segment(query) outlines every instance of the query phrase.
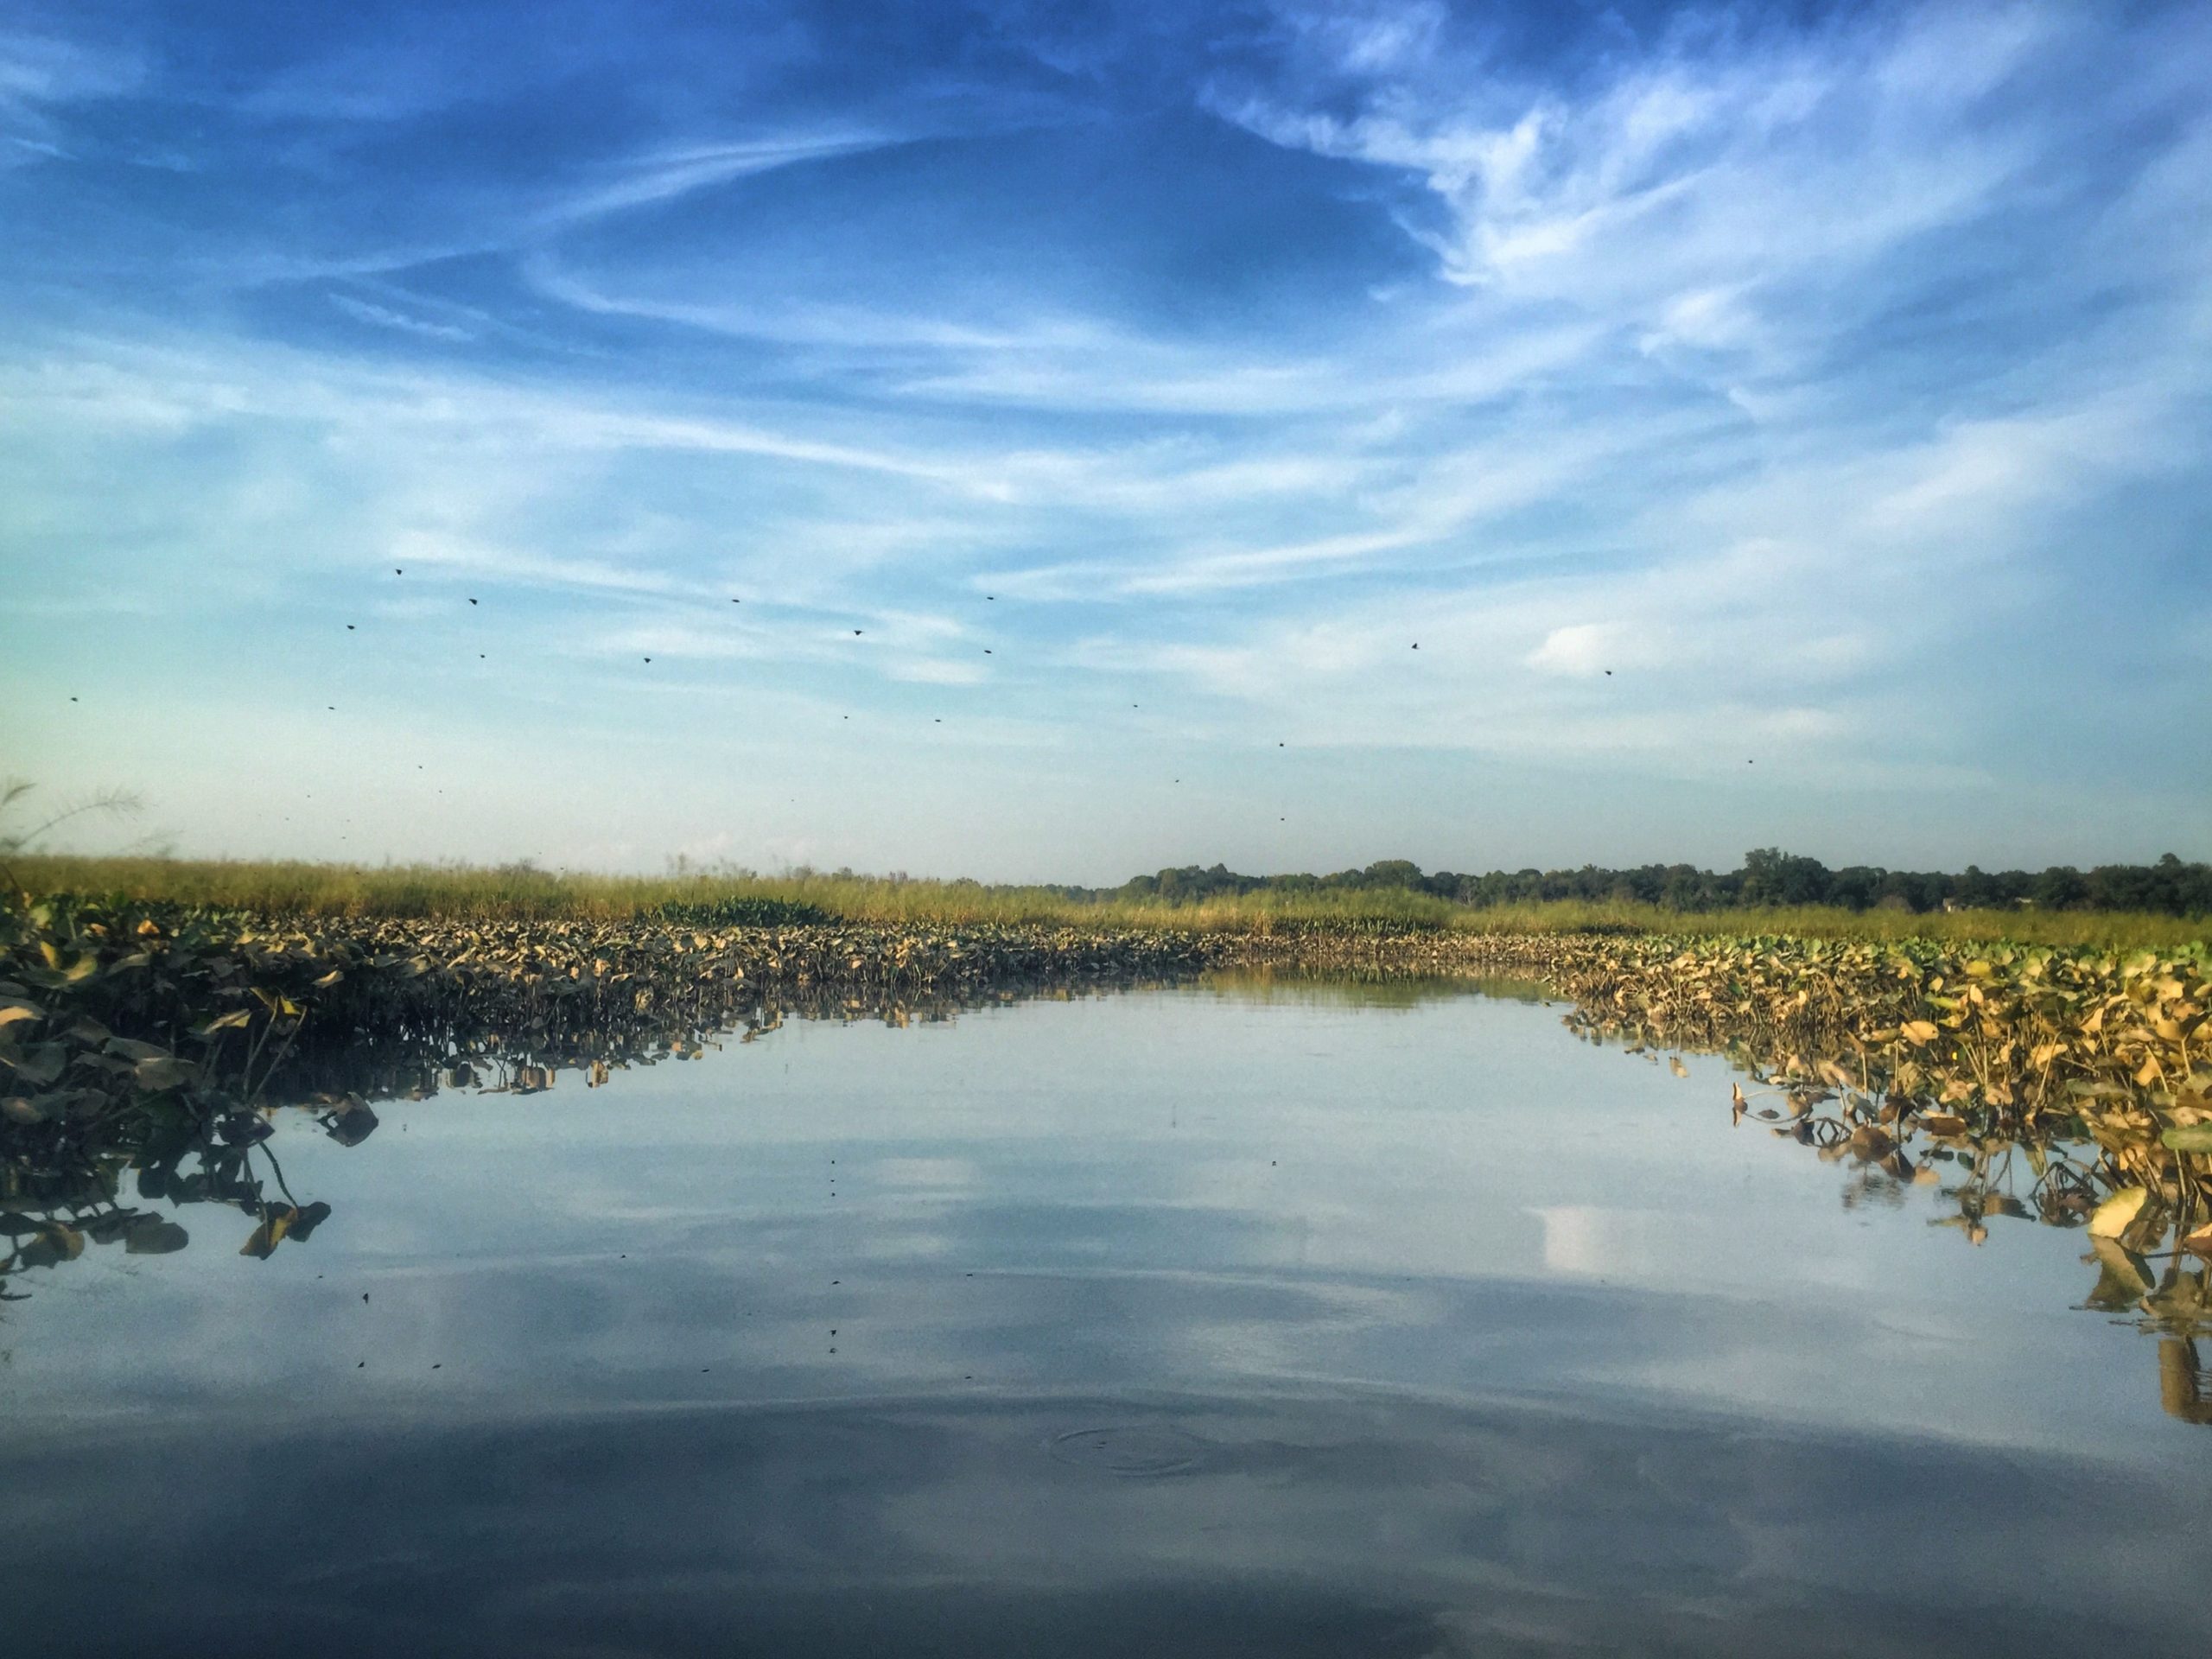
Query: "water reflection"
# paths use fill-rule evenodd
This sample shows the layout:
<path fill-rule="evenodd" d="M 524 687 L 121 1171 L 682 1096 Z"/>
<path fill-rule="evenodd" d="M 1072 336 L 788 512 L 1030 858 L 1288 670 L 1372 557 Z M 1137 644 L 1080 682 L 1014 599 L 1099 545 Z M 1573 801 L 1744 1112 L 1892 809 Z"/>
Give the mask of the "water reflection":
<path fill-rule="evenodd" d="M 305 1243 L 333 1211 L 327 1201 L 301 1202 L 292 1192 L 268 1141 L 273 1113 L 234 1115 L 207 1125 L 175 1115 L 128 1127 L 128 1132 L 86 1143 L 20 1135 L 1 1142 L 6 1159 L 0 1169 L 0 1229 L 8 1253 L 0 1259 L 0 1301 L 28 1300 L 23 1274 L 79 1260 L 88 1248 L 120 1245 L 125 1255 L 168 1255 L 187 1248 L 192 1235 L 173 1214 L 202 1205 L 228 1207 L 251 1220 L 238 1253 L 264 1260 L 285 1242 Z M 307 1109 L 335 1143 L 351 1147 L 365 1141 L 378 1123 L 373 1109 L 357 1097 Z M 124 1199 L 125 1175 L 133 1177 L 137 1202 Z"/>
<path fill-rule="evenodd" d="M 318 1653 L 1156 1653 L 1947 1652 L 1989 1643 L 2196 1650 L 2212 1630 L 2196 1580 L 2206 1391 L 2194 1327 L 2171 1323 L 2113 1363 L 2169 1269 L 2124 1238 L 2097 1252 L 2084 1316 L 2082 1205 L 2107 1190 L 2094 1150 L 1943 1140 L 1910 1123 L 1879 1155 L 1818 1158 L 1845 1097 L 1790 1108 L 1715 1058 L 1623 1057 L 1568 1041 L 1538 995 L 1471 997 L 1441 982 L 1323 985 L 1274 977 L 1019 1006 L 757 998 L 718 1032 L 694 1022 L 607 1052 L 508 1039 L 310 1058 L 285 1105 L 104 1149 L 88 1168 L 13 1165 L 12 1215 L 67 1225 L 80 1242 L 10 1276 L 41 1292 L 0 1324 L 1 1478 L 29 1524 L 0 1561 L 10 1634 L 73 1652 L 231 1653 L 273 1637 Z M 1939 1249 L 1926 1223 L 1967 1214 L 2009 1249 Z M 127 1563 L 130 1596 L 87 1582 L 90 1559 Z"/>
<path fill-rule="evenodd" d="M 2124 1480 L 2078 1459 L 2028 1463 L 1958 1446 L 1895 1445 L 1535 1408 L 1289 1392 L 1234 1398 L 1064 1396 L 388 1421 L 372 1414 L 316 1423 L 304 1412 L 197 1423 L 189 1435 L 146 1421 L 8 1459 L 11 1496 L 39 1524 L 18 1532 L 3 1569 L 14 1637 L 66 1651 L 224 1656 L 272 1642 L 321 1656 L 602 1654 L 1223 1656 L 1472 1656 L 2174 1651 L 2202 1625 L 2194 1573 L 2172 1531 L 2173 1477 Z M 124 1555 L 132 1568 L 130 1595 L 105 1594 L 97 1622 L 86 1620 L 82 1567 Z M 2021 1561 L 2075 1563 L 2063 1594 L 2037 1593 Z M 236 1539 L 244 1503 L 254 1537 L 211 1553 L 210 1540 Z"/>
<path fill-rule="evenodd" d="M 501 1032 L 476 1025 L 399 1022 L 334 1046 L 314 1039 L 286 1046 L 283 1062 L 253 1094 L 268 1103 L 200 1117 L 168 1103 L 62 1123 L 0 1123 L 0 1302 L 27 1300 L 25 1273 L 77 1261 L 89 1246 L 122 1245 L 127 1255 L 175 1253 L 190 1243 L 189 1231 L 151 1206 L 227 1205 L 252 1220 L 239 1253 L 264 1259 L 287 1241 L 303 1243 L 332 1211 L 327 1201 L 300 1202 L 266 1141 L 279 1115 L 308 1114 L 340 1147 L 359 1146 L 378 1127 L 372 1101 L 424 1101 L 442 1091 L 528 1096 L 548 1091 L 565 1071 L 597 1088 L 619 1071 L 700 1058 L 728 1040 L 748 1045 L 795 1020 L 849 1023 L 865 1020 L 895 1028 L 949 1022 L 964 1010 L 1146 988 L 1160 981 L 1134 976 L 1082 984 L 1014 982 L 980 990 L 864 995 L 802 986 L 740 990 L 673 1001 L 642 996 L 628 1020 Z M 124 1201 L 124 1176 L 134 1176 L 137 1204 Z"/>
<path fill-rule="evenodd" d="M 2083 1234 L 2089 1249 L 2080 1258 L 2095 1274 L 2081 1307 L 2118 1317 L 2158 1338 L 2159 1399 L 2170 1416 L 2194 1424 L 2209 1421 L 2196 1338 L 2212 1332 L 2212 1262 L 2204 1159 L 2162 1146 L 2135 1128 L 2076 1118 L 2075 1140 L 2029 1133 L 1995 1113 L 1903 1108 L 1850 1088 L 1775 1084 L 1748 1096 L 1735 1084 L 1731 1119 L 1739 1126 L 1765 1124 L 1775 1137 L 1811 1149 L 1821 1161 L 1845 1166 L 1844 1205 L 1902 1208 L 1908 1194 L 1923 1188 L 1948 1211 L 1927 1222 L 1977 1247 L 1989 1240 L 1992 1223 L 2025 1222 Z"/>
<path fill-rule="evenodd" d="M 353 1184 L 346 1171 L 317 1160 L 322 1192 L 296 1192 L 271 1138 L 272 1124 L 313 1125 L 332 1148 L 358 1148 L 380 1127 L 376 1106 L 448 1097 L 542 1097 L 564 1078 L 596 1090 L 625 1073 L 681 1064 L 771 1038 L 793 1022 L 914 1029 L 949 1027 L 965 1013 L 1146 990 L 1136 984 L 1072 989 L 1064 985 L 999 988 L 986 995 L 861 997 L 801 987 L 734 995 L 710 1014 L 695 1001 L 672 1014 L 642 1005 L 633 1023 L 581 1036 L 404 1029 L 336 1053 L 303 1048 L 279 1077 L 277 1104 L 200 1123 L 181 1115 L 110 1122 L 105 1137 L 0 1135 L 1 1300 L 22 1301 L 38 1274 L 119 1246 L 124 1255 L 173 1254 L 212 1230 L 191 1217 L 202 1205 L 237 1211 L 235 1225 L 213 1230 L 221 1247 L 258 1260 L 309 1242 Z M 2134 1147 L 2132 1163 L 2094 1142 L 2016 1139 L 1957 1116 L 1898 1114 L 1846 1089 L 1758 1085 L 1759 1068 L 1738 1059 L 1754 1091 L 1735 1085 L 1732 1122 L 1806 1148 L 1840 1170 L 1846 1211 L 1899 1211 L 1928 1202 L 1946 1211 L 1926 1223 L 1979 1246 L 1999 1222 L 2033 1222 L 2085 1236 L 2091 1282 L 2074 1306 L 2120 1319 L 2158 1338 L 2158 1399 L 2177 1421 L 2208 1421 L 2197 1339 L 2212 1332 L 2212 1267 L 2176 1244 L 2202 1213 L 2202 1161 Z M 1208 973 L 1179 988 L 1182 1001 L 1249 1009 L 1385 1016 L 1482 1001 L 1562 1008 L 1531 982 L 1269 969 Z M 1681 1246 L 1681 1217 L 1662 1202 L 1639 1205 L 1615 1193 L 1606 1204 L 1576 1201 L 1529 1206 L 1548 1273 L 1600 1280 L 1658 1280 Z M 875 1160 L 876 1180 L 917 1200 L 973 1202 L 979 1181 L 972 1160 L 907 1155 Z M 2168 1175 L 2159 1194 L 2114 1236 L 2087 1236 L 2088 1221 L 2114 1192 L 2139 1179 L 2146 1157 Z M 1110 1255 L 1129 1249 L 1129 1237 L 1090 1232 L 1083 1216 L 1054 1211 L 1054 1249 Z M 1656 1068 L 1661 1053 L 1633 1043 L 1626 1052 Z M 527 1144 L 516 1147 L 518 1172 L 529 1169 Z M 611 1116 L 603 1132 L 619 1141 L 625 1128 Z M 537 1130 L 519 1121 L 510 1130 L 524 1141 Z"/>

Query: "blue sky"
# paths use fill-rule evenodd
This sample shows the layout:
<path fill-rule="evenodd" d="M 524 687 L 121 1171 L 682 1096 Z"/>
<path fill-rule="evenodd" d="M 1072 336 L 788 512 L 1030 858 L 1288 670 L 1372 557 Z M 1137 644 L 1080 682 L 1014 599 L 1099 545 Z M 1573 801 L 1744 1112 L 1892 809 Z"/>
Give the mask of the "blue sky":
<path fill-rule="evenodd" d="M 652 868 L 668 856 L 1100 881 L 1192 859 L 1266 871 L 1405 857 L 1452 868 L 1734 857 L 1774 842 L 1838 862 L 2007 865 L 2211 854 L 2212 510 L 2212 11 L 2186 3 L 1699 9 L 1571 4 L 1021 6 L 16 4 L 0 21 L 0 766 L 59 797 L 106 783 L 142 791 L 149 830 L 194 854 L 499 858 Z"/>

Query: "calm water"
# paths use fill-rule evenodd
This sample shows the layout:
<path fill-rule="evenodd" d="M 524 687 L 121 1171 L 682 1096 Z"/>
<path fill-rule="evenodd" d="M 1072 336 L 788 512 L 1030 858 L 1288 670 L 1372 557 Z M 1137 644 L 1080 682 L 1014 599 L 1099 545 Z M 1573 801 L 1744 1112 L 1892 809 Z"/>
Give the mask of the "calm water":
<path fill-rule="evenodd" d="M 9 1547 L 0 1560 L 0 1624 L 24 1650 L 212 1656 L 284 1646 L 313 1654 L 1332 1654 L 2203 1652 L 2212 1434 L 2161 1409 L 2158 1340 L 2082 1306 L 2098 1277 L 2082 1235 L 1999 1218 L 1982 1248 L 1935 1224 L 1956 1204 L 1730 1123 L 1726 1065 L 1690 1058 L 1688 1074 L 1575 1042 L 1534 999 L 1215 987 L 1000 1008 L 918 1029 L 798 1023 L 699 1059 L 617 1074 L 609 1087 L 385 1103 L 374 1136 L 347 1148 L 296 1113 L 270 1142 L 293 1194 L 332 1213 L 264 1261 L 236 1254 L 252 1222 L 213 1205 L 181 1210 L 192 1246 L 161 1257 L 94 1246 L 0 1310 Z"/>

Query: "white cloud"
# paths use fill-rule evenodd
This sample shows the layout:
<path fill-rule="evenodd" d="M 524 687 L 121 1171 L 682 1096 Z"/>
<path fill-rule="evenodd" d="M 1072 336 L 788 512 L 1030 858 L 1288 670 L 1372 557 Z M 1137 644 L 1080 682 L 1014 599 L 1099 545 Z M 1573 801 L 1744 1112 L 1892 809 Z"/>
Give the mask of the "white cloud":
<path fill-rule="evenodd" d="M 1677 344 L 1710 349 L 1805 350 L 1853 305 L 1849 290 L 1866 267 L 1914 238 L 1967 224 L 2016 186 L 2055 135 L 2037 126 L 1989 119 L 1978 101 L 2051 50 L 2063 25 L 2038 10 L 2012 9 L 2001 13 L 1935 15 L 1808 36 L 1694 36 L 1625 63 L 1591 95 L 1576 99 L 1446 54 L 1423 65 L 1373 65 L 1350 51 L 1332 68 L 1357 102 L 1352 112 L 1298 107 L 1269 89 L 1217 87 L 1213 102 L 1226 116 L 1274 143 L 1414 175 L 1424 182 L 1442 217 L 1408 226 L 1433 251 L 1445 279 L 1520 302 L 1567 305 Z"/>
<path fill-rule="evenodd" d="M 1712 20 L 1536 66 L 1484 59 L 1439 6 L 1302 8 L 1209 90 L 1210 107 L 1298 156 L 1268 157 L 1322 214 L 1371 210 L 1387 257 L 1344 245 L 1239 247 L 1208 224 L 1207 261 L 1291 286 L 1305 256 L 1335 284 L 1308 305 L 1206 290 L 1173 225 L 1093 226 L 1074 275 L 1049 257 L 988 270 L 963 246 L 909 248 L 912 217 L 842 162 L 904 140 L 914 100 L 815 113 L 775 135 L 644 144 L 496 192 L 481 222 L 438 201 L 407 236 L 353 220 L 294 243 L 200 247 L 187 264 L 226 319 L 156 336 L 128 306 L 39 313 L 0 346 L 0 543 L 16 613 L 80 614 L 117 592 L 182 617 L 255 613 L 319 667 L 334 608 L 382 623 L 377 649 L 425 677 L 485 660 L 455 632 L 455 590 L 496 601 L 506 666 L 452 694 L 620 728 L 626 697 L 749 718 L 793 722 L 798 752 L 887 709 L 900 742 L 943 731 L 1051 753 L 1077 791 L 1173 743 L 1363 756 L 1368 780 L 1467 757 L 1612 778 L 1763 778 L 1954 797 L 2040 764 L 2075 777 L 2107 761 L 2058 737 L 2024 741 L 2031 699 L 2089 698 L 2113 664 L 2150 679 L 2203 661 L 2201 575 L 2175 558 L 2212 408 L 2212 122 L 2185 70 L 2202 22 L 2137 35 L 2062 8 L 1907 10 L 1802 30 Z M 881 236 L 885 266 L 846 283 L 685 239 L 709 192 L 804 165 L 758 204 L 829 201 Z M 13 56 L 0 40 L 0 139 L 68 149 L 63 118 L 130 68 Z M 404 123 L 417 111 L 369 60 L 302 72 L 255 120 Z M 277 345 L 305 296 L 378 332 L 320 351 Z M 2088 645 L 2105 569 L 2137 612 L 2126 647 Z M 957 197 L 988 144 L 916 152 Z M 404 603 L 358 587 L 382 563 L 409 569 Z M 359 275 L 463 251 L 399 286 Z M 1090 141 L 1077 126 L 1023 150 L 1023 163 Z M 1123 161 L 1105 110 L 1096 166 Z M 439 105 L 475 92 L 445 80 L 419 90 Z M 1929 664 L 1942 665 L 1942 715 L 1928 712 Z"/>
<path fill-rule="evenodd" d="M 98 47 L 84 41 L 0 28 L 0 171 L 14 166 L 74 159 L 78 148 L 70 137 L 69 124 L 75 106 L 128 93 L 144 83 L 148 70 L 141 55 L 129 49 Z"/>
<path fill-rule="evenodd" d="M 328 297 L 332 305 L 359 321 L 426 338 L 454 341 L 466 341 L 474 338 L 473 332 L 461 326 L 422 319 L 344 294 L 332 294 Z"/>
<path fill-rule="evenodd" d="M 1625 626 L 1616 622 L 1573 624 L 1550 630 L 1540 645 L 1526 659 L 1529 666 L 1548 672 L 1588 679 L 1609 671 L 1607 665 L 1624 658 L 1630 634 Z"/>
<path fill-rule="evenodd" d="M 630 158 L 608 171 L 608 177 L 568 194 L 542 217 L 542 226 L 550 228 L 667 202 L 731 181 L 785 168 L 848 156 L 882 148 L 899 140 L 873 131 L 830 131 L 790 133 L 732 142 L 696 143 Z"/>

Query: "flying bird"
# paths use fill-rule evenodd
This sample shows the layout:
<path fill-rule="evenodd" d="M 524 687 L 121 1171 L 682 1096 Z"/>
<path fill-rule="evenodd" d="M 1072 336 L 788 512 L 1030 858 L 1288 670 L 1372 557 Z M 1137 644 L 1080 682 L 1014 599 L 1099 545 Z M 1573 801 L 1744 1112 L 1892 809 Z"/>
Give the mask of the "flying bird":
<path fill-rule="evenodd" d="M 479 602 L 477 599 L 474 597 L 470 597 L 467 601 L 473 606 L 476 606 Z"/>

